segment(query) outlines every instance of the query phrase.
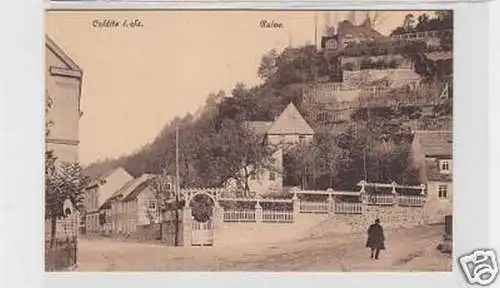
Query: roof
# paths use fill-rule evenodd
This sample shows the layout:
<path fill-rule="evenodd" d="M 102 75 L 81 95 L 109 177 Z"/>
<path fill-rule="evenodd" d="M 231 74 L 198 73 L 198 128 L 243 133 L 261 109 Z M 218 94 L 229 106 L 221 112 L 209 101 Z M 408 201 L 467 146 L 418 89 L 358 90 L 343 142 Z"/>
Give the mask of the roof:
<path fill-rule="evenodd" d="M 440 173 L 439 166 L 439 160 L 437 159 L 426 159 L 425 162 L 425 169 L 427 181 L 449 182 L 452 182 L 452 174 L 446 174 Z"/>
<path fill-rule="evenodd" d="M 264 121 L 248 121 L 244 123 L 246 128 L 251 130 L 258 134 L 266 134 L 268 130 L 271 126 L 273 123 L 274 122 Z"/>
<path fill-rule="evenodd" d="M 46 47 L 52 51 L 63 63 L 69 67 L 69 69 L 82 72 L 82 69 L 65 53 L 61 47 L 56 44 L 54 40 L 53 40 L 48 36 L 46 34 Z"/>
<path fill-rule="evenodd" d="M 267 132 L 268 134 L 273 135 L 284 135 L 288 134 L 303 135 L 313 135 L 314 131 L 311 127 L 305 120 L 297 109 L 293 103 L 290 103 L 272 125 Z"/>
<path fill-rule="evenodd" d="M 440 51 L 436 52 L 426 53 L 426 55 L 429 59 L 433 61 L 444 60 L 451 60 L 453 57 L 453 53 L 450 51 Z"/>
<path fill-rule="evenodd" d="M 426 157 L 434 157 L 441 156 L 452 157 L 453 136 L 451 131 L 443 130 L 438 130 L 434 131 L 416 131 L 414 136 L 414 140 L 419 142 L 422 148 L 423 152 Z"/>
<path fill-rule="evenodd" d="M 102 180 L 104 180 L 119 170 L 123 170 L 128 173 L 126 170 L 121 167 L 117 167 L 117 168 L 112 169 L 105 172 L 96 177 L 91 181 L 87 187 L 88 188 L 90 188 L 94 186 L 99 185 Z"/>
<path fill-rule="evenodd" d="M 125 184 L 125 185 L 114 193 L 112 195 L 109 199 L 113 199 L 117 197 L 120 197 L 124 199 L 129 199 L 134 198 L 149 184 L 149 180 L 150 180 L 155 176 L 151 174 L 144 174 L 139 177 L 134 179 L 133 179 Z M 147 185 L 142 185 L 145 184 Z"/>
<path fill-rule="evenodd" d="M 385 38 L 381 33 L 371 27 L 370 23 L 365 21 L 360 25 L 355 25 L 346 19 L 345 21 L 339 23 L 338 30 L 338 35 L 342 37 L 348 34 L 352 35 L 352 37 L 357 38 L 372 38 L 376 39 Z"/>

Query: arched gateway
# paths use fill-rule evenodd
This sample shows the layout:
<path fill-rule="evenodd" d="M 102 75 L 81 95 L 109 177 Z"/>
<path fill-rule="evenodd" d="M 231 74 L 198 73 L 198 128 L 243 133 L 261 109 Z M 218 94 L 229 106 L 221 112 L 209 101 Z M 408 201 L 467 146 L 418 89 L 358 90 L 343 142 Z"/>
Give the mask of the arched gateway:
<path fill-rule="evenodd" d="M 185 208 L 185 229 L 191 231 L 186 231 L 185 236 L 192 246 L 213 246 L 214 242 L 214 230 L 216 221 L 214 221 L 216 211 L 219 207 L 217 200 L 218 196 L 218 190 L 204 189 L 198 190 L 190 190 L 184 191 L 186 196 Z"/>

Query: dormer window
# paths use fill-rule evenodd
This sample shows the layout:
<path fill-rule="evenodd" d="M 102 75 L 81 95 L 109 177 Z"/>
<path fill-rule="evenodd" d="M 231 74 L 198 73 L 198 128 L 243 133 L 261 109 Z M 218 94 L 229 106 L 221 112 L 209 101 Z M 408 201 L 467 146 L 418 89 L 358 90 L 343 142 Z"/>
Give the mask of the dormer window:
<path fill-rule="evenodd" d="M 439 162 L 440 168 L 440 172 L 444 174 L 448 174 L 451 173 L 451 164 L 449 160 L 440 160 L 440 164 Z"/>

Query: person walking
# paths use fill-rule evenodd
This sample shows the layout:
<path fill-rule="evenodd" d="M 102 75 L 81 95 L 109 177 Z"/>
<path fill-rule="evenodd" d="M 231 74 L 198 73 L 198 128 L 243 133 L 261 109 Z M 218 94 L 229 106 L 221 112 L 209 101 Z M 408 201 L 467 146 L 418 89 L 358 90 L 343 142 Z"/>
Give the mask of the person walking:
<path fill-rule="evenodd" d="M 385 245 L 384 244 L 385 238 L 383 230 L 383 228 L 380 224 L 380 219 L 376 218 L 375 223 L 370 225 L 368 229 L 368 238 L 366 243 L 366 247 L 371 249 L 371 258 L 374 259 L 379 259 L 379 255 L 380 251 L 385 249 Z"/>

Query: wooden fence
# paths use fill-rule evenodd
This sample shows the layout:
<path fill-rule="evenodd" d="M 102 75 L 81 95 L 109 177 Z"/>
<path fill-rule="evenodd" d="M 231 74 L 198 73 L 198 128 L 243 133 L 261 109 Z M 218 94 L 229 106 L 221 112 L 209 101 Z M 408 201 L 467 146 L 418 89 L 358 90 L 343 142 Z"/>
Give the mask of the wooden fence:
<path fill-rule="evenodd" d="M 56 239 L 52 247 L 50 239 L 45 239 L 45 271 L 49 272 L 54 271 L 60 271 L 70 269 L 76 265 L 77 261 L 77 236 L 72 236 L 74 237 L 63 239 Z"/>
<path fill-rule="evenodd" d="M 224 222 L 256 222 L 255 210 L 246 209 L 244 210 L 239 210 L 231 209 L 229 210 L 224 210 L 223 219 Z"/>
<path fill-rule="evenodd" d="M 300 204 L 300 213 L 324 214 L 328 213 L 330 209 L 330 204 L 327 202 L 302 201 L 301 199 Z"/>
<path fill-rule="evenodd" d="M 293 211 L 285 211 L 267 210 L 263 210 L 262 213 L 262 222 L 275 223 L 292 223 L 294 219 L 293 218 Z"/>
<path fill-rule="evenodd" d="M 78 237 L 80 218 L 77 213 L 67 217 L 56 219 L 55 235 L 51 235 L 52 231 L 52 222 L 49 218 L 45 220 L 45 268 L 46 271 L 58 271 L 70 269 L 76 265 L 77 257 L 77 239 Z"/>
<path fill-rule="evenodd" d="M 369 205 L 375 205 L 386 206 L 393 205 L 397 202 L 394 195 L 380 195 L 368 194 L 364 194 L 363 197 L 363 201 L 367 203 Z"/>
<path fill-rule="evenodd" d="M 363 201 L 369 205 L 386 206 L 390 206 L 396 204 L 400 206 L 413 207 L 423 207 L 425 203 L 425 197 L 417 195 L 376 195 L 364 194 L 363 197 Z"/>
<path fill-rule="evenodd" d="M 362 203 L 358 203 L 340 202 L 336 202 L 334 205 L 334 213 L 337 214 L 362 214 L 363 209 L 362 208 Z"/>
<path fill-rule="evenodd" d="M 403 195 L 399 195 L 397 198 L 397 202 L 399 206 L 419 207 L 423 207 L 425 203 L 425 197 L 423 196 Z"/>

